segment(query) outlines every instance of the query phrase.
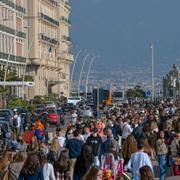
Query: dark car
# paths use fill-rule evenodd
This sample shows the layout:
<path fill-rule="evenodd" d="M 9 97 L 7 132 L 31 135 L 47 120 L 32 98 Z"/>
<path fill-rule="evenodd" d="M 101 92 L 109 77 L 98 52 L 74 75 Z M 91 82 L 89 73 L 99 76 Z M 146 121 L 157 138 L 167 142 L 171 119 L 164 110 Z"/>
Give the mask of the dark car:
<path fill-rule="evenodd" d="M 13 121 L 14 115 L 13 111 L 10 109 L 1 109 L 0 112 L 0 121 L 3 121 L 7 122 L 11 125 L 13 125 Z"/>
<path fill-rule="evenodd" d="M 64 105 L 63 103 L 62 110 L 65 112 L 69 112 L 74 109 L 75 109 L 75 106 L 73 104 L 69 103 L 65 103 Z"/>
<path fill-rule="evenodd" d="M 59 125 L 60 123 L 60 117 L 58 113 L 57 114 L 57 110 L 53 109 L 48 109 L 47 112 L 47 118 L 49 123 Z"/>

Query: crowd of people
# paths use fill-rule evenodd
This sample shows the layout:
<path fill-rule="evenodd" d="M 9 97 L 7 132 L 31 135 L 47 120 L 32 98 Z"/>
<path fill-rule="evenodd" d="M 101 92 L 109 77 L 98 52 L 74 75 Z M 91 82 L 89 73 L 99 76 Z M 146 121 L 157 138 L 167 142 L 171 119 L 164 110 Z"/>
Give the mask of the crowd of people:
<path fill-rule="evenodd" d="M 159 180 L 164 180 L 167 175 L 167 170 L 170 166 L 171 176 L 180 176 L 180 101 L 169 99 L 157 99 L 154 101 L 147 99 L 141 99 L 127 102 L 116 106 L 112 109 L 102 109 L 101 117 L 95 118 L 84 118 L 78 115 L 74 108 L 71 113 L 71 121 L 65 126 L 61 127 L 57 127 L 52 136 L 48 136 L 48 126 L 45 118 L 41 118 L 37 115 L 37 120 L 31 129 L 34 133 L 29 142 L 25 141 L 20 129 L 21 125 L 19 125 L 11 142 L 4 150 L 1 155 L 0 162 L 0 179 L 7 180 L 7 179 L 14 180 L 18 179 L 31 180 L 115 180 L 121 179 L 148 180 L 153 180 L 158 172 Z M 153 164 L 156 160 L 159 165 L 159 172 L 153 169 Z"/>

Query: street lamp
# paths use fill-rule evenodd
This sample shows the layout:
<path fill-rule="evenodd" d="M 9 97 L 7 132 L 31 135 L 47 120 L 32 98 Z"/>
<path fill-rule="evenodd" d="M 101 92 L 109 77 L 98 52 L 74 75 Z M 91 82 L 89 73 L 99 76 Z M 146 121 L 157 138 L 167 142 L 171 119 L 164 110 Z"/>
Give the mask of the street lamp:
<path fill-rule="evenodd" d="M 80 73 L 78 85 L 78 96 L 80 96 L 80 86 L 81 82 L 82 74 L 84 67 L 85 64 L 88 58 L 91 54 L 90 53 L 86 55 L 83 61 L 83 62 Z"/>
<path fill-rule="evenodd" d="M 151 62 L 152 64 L 152 100 L 154 100 L 155 91 L 154 88 L 154 43 L 153 45 L 152 43 L 151 48 L 152 52 L 151 50 L 152 58 Z"/>
<path fill-rule="evenodd" d="M 82 50 L 79 50 L 75 57 L 74 63 L 72 68 L 71 77 L 71 84 L 73 80 L 74 71 L 76 64 L 77 60 L 82 52 Z"/>
<path fill-rule="evenodd" d="M 98 56 L 93 56 L 92 58 L 89 66 L 87 75 L 86 80 L 86 84 L 85 88 L 86 98 L 87 100 L 88 86 L 89 77 L 92 65 L 94 61 L 97 57 L 100 57 Z"/>
<path fill-rule="evenodd" d="M 74 62 L 71 74 L 71 81 L 70 79 L 71 87 L 71 91 L 72 89 L 72 85 L 74 74 L 75 67 L 78 59 L 81 53 L 88 51 L 85 49 L 84 51 L 80 50 L 77 52 Z"/>

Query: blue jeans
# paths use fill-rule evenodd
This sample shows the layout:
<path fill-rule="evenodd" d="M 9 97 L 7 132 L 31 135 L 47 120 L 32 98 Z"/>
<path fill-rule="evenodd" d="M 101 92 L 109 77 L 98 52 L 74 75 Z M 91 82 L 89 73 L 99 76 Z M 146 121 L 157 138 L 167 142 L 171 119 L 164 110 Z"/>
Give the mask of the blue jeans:
<path fill-rule="evenodd" d="M 166 155 L 157 155 L 158 159 L 158 161 L 160 168 L 160 180 L 165 180 L 167 168 L 167 159 Z"/>

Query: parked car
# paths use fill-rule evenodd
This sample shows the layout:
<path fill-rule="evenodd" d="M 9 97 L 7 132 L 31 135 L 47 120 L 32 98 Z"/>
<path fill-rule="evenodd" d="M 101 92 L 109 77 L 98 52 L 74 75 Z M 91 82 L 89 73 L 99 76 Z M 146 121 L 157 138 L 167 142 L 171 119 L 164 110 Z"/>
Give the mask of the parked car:
<path fill-rule="evenodd" d="M 71 96 L 73 97 L 68 97 L 67 99 L 67 103 L 72 104 L 76 106 L 78 102 L 79 103 L 82 99 L 82 97 L 78 96 Z"/>
<path fill-rule="evenodd" d="M 49 123 L 59 125 L 60 123 L 60 117 L 57 111 L 58 110 L 52 109 L 48 109 L 47 111 L 48 115 L 47 113 L 47 118 Z"/>
<path fill-rule="evenodd" d="M 4 121 L 7 122 L 11 125 L 13 125 L 14 113 L 11 109 L 0 109 L 0 121 Z"/>
<path fill-rule="evenodd" d="M 63 103 L 62 109 L 64 112 L 68 112 L 74 109 L 75 109 L 76 106 L 72 105 L 74 104 L 69 103 L 65 103 L 64 105 Z"/>
<path fill-rule="evenodd" d="M 45 104 L 45 107 L 48 108 L 57 108 L 57 106 L 55 102 L 51 101 L 47 101 Z"/>
<path fill-rule="evenodd" d="M 85 107 L 82 111 L 82 116 L 85 117 L 93 117 L 93 113 L 90 107 Z"/>

